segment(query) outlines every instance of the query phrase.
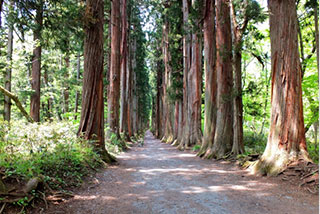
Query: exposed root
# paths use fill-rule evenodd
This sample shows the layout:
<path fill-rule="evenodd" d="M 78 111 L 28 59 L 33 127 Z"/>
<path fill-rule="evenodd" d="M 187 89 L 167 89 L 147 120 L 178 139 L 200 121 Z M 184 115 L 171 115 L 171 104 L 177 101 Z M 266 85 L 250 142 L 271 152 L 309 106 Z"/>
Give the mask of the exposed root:
<path fill-rule="evenodd" d="M 260 159 L 254 162 L 250 168 L 250 169 L 253 174 L 262 175 L 272 176 L 276 176 L 283 172 L 285 170 L 286 170 L 289 164 L 296 161 L 312 162 L 309 158 L 308 156 L 304 155 L 304 153 L 296 154 L 289 154 L 285 151 L 281 151 L 276 154 L 274 154 L 270 157 L 264 154 Z"/>
<path fill-rule="evenodd" d="M 174 146 L 178 146 L 179 145 L 181 140 L 177 139 L 176 140 L 175 139 L 171 145 Z"/>
<path fill-rule="evenodd" d="M 201 146 L 201 147 L 198 153 L 197 154 L 198 157 L 203 158 L 205 155 L 208 149 L 208 144 L 204 146 Z"/>
<path fill-rule="evenodd" d="M 183 151 L 185 150 L 184 144 L 181 142 L 177 147 L 178 150 Z"/>
<path fill-rule="evenodd" d="M 3 204 L 0 210 L 0 214 L 2 214 L 7 204 L 8 203 L 3 203 Z"/>
<path fill-rule="evenodd" d="M 168 136 L 165 142 L 165 143 L 170 144 L 174 141 L 174 139 L 173 135 L 169 135 L 171 136 Z"/>
<path fill-rule="evenodd" d="M 47 197 L 46 200 L 53 201 L 60 201 L 64 199 L 65 198 L 66 198 L 74 197 L 74 195 L 70 193 L 62 192 L 55 192 L 54 194 Z"/>
<path fill-rule="evenodd" d="M 113 163 L 117 161 L 115 156 L 112 155 L 106 151 L 104 151 L 100 153 L 101 157 L 102 160 L 107 163 Z"/>
<path fill-rule="evenodd" d="M 46 209 L 48 209 L 48 204 L 46 198 L 45 193 L 39 191 L 40 195 L 41 194 L 43 202 L 44 201 Z"/>

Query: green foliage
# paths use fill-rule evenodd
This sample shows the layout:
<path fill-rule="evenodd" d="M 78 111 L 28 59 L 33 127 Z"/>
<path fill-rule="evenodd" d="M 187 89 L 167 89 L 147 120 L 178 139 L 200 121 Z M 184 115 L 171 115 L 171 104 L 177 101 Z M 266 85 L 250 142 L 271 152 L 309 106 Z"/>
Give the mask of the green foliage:
<path fill-rule="evenodd" d="M 194 147 L 193 145 L 192 151 L 194 151 L 195 152 L 200 150 L 201 146 L 202 145 L 195 145 Z"/>
<path fill-rule="evenodd" d="M 136 5 L 132 10 L 132 15 L 131 19 L 132 21 L 133 29 L 131 33 L 131 40 L 136 40 L 136 51 L 135 49 L 136 57 L 136 68 L 133 70 L 136 74 L 136 91 L 134 91 L 134 95 L 138 96 L 138 109 L 137 109 L 139 117 L 142 119 L 143 124 L 147 124 L 151 111 L 152 98 L 151 97 L 151 87 L 149 81 L 149 72 L 147 65 L 146 59 L 147 55 L 147 43 L 146 36 L 142 29 L 141 18 L 139 14 L 140 13 L 139 9 Z"/>
<path fill-rule="evenodd" d="M 310 157 L 314 163 L 319 163 L 319 146 L 318 142 L 307 141 L 307 146 L 308 152 Z"/>
<path fill-rule="evenodd" d="M 81 182 L 81 178 L 85 175 L 89 173 L 91 169 L 94 169 L 102 165 L 99 155 L 94 152 L 92 147 L 88 142 L 76 137 L 77 126 L 69 122 L 57 122 L 38 124 L 29 124 L 18 122 L 12 122 L 9 127 L 6 122 L 0 121 L 0 168 L 5 169 L 6 176 L 17 176 L 23 179 L 28 179 L 36 176 L 43 175 L 50 186 L 55 189 L 72 185 L 77 185 Z"/>
<path fill-rule="evenodd" d="M 245 153 L 246 155 L 251 154 L 262 154 L 265 148 L 267 141 L 267 135 L 261 134 L 257 134 L 256 132 L 248 130 L 245 130 L 244 133 L 244 137 Z"/>
<path fill-rule="evenodd" d="M 169 50 L 170 56 L 169 61 L 169 65 L 171 69 L 170 78 L 171 82 L 168 90 L 169 100 L 173 102 L 173 103 L 177 100 L 182 100 L 183 98 L 183 44 L 182 40 L 183 36 L 182 26 L 181 24 L 183 21 L 182 5 L 182 1 L 173 1 L 168 9 L 166 18 L 168 19 L 169 33 Z"/>

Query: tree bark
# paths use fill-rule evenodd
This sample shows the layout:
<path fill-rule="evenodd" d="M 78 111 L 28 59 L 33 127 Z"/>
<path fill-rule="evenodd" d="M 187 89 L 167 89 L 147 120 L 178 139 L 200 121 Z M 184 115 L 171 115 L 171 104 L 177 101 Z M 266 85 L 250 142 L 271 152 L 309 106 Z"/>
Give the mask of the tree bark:
<path fill-rule="evenodd" d="M 315 4 L 314 9 L 315 28 L 316 44 L 316 49 L 317 63 L 318 79 L 318 89 L 319 87 L 320 72 L 319 69 L 319 53 L 320 55 L 319 48 L 319 22 L 318 9 L 317 4 Z M 320 94 L 320 89 L 319 91 L 319 96 Z M 320 109 L 320 104 L 319 107 Z M 320 99 L 319 100 L 320 102 Z"/>
<path fill-rule="evenodd" d="M 191 54 L 191 36 L 189 32 L 190 28 L 188 24 L 189 14 L 189 4 L 188 0 L 183 0 L 183 22 L 184 26 L 183 26 L 185 34 L 184 33 L 183 40 L 183 114 L 184 112 L 183 119 L 183 138 L 180 143 L 178 147 L 178 149 L 184 149 L 186 144 L 187 145 L 188 145 L 189 135 L 189 126 L 188 121 L 189 117 L 188 112 L 188 101 L 189 103 L 188 96 L 188 73 L 191 66 Z"/>
<path fill-rule="evenodd" d="M 120 111 L 120 132 L 124 132 L 125 139 L 126 141 L 130 141 L 128 130 L 128 92 L 127 88 L 128 68 L 127 64 L 128 60 L 127 31 L 128 33 L 127 12 L 127 2 L 126 0 L 122 0 L 121 2 L 122 24 L 121 49 L 121 80 L 121 84 L 120 82 L 121 88 Z"/>
<path fill-rule="evenodd" d="M 200 32 L 193 32 L 192 37 L 192 51 L 191 56 L 192 54 L 191 66 L 188 75 L 188 94 L 189 98 L 187 99 L 191 102 L 188 102 L 189 120 L 190 134 L 189 139 L 189 143 L 185 147 L 190 147 L 197 144 L 201 145 L 202 138 L 201 125 L 201 105 L 202 101 L 201 96 L 202 92 L 201 88 L 202 78 L 202 49 L 201 45 L 202 41 L 201 34 Z M 194 8 L 197 0 L 193 0 L 192 4 Z"/>
<path fill-rule="evenodd" d="M 111 30 L 112 26 L 111 17 L 111 9 L 107 12 L 109 13 L 108 28 L 107 43 L 107 47 L 106 58 L 106 62 L 105 64 L 107 68 L 106 71 L 106 79 L 107 83 L 105 87 L 105 95 L 107 102 L 108 100 L 109 93 L 110 79 L 110 72 L 111 54 Z"/>
<path fill-rule="evenodd" d="M 79 101 L 79 92 L 77 89 L 75 97 L 75 114 L 74 119 L 77 120 L 77 116 Z M 78 52 L 77 57 L 77 74 L 76 78 L 77 82 L 78 83 L 80 79 L 80 52 Z"/>
<path fill-rule="evenodd" d="M 115 160 L 105 149 L 104 128 L 104 110 L 103 87 L 103 22 L 104 2 L 101 0 L 86 0 L 86 16 L 89 22 L 85 28 L 84 58 L 84 72 L 83 77 L 82 100 L 81 118 L 78 133 L 79 136 L 87 140 L 94 140 L 94 145 L 104 161 L 111 162 Z"/>
<path fill-rule="evenodd" d="M 53 95 L 50 95 L 50 97 L 47 101 L 46 106 L 47 104 L 46 113 L 46 120 L 47 118 L 50 122 L 52 119 L 52 108 L 53 110 L 52 106 L 54 102 Z M 48 89 L 50 88 L 49 82 L 48 71 L 46 68 L 44 71 L 44 74 L 43 78 L 45 87 Z M 42 104 L 45 105 L 45 103 Z"/>
<path fill-rule="evenodd" d="M 254 165 L 253 170 L 256 173 L 275 175 L 282 171 L 286 166 L 290 160 L 297 160 L 301 158 L 309 161 L 306 143 L 303 114 L 302 95 L 301 83 L 302 79 L 301 72 L 301 66 L 299 58 L 297 28 L 297 17 L 295 1 L 285 1 L 269 0 L 268 5 L 270 13 L 270 27 L 271 49 L 272 86 L 271 97 L 271 123 L 268 141 L 265 151 L 259 161 Z"/>
<path fill-rule="evenodd" d="M 217 26 L 216 35 L 217 57 L 216 65 L 217 79 L 217 115 L 215 135 L 214 139 L 214 143 L 211 154 L 206 157 L 210 158 L 212 157 L 217 158 L 221 158 L 230 152 L 231 152 L 233 140 L 232 117 L 232 63 L 232 44 L 231 31 L 230 12 L 229 1 L 225 0 L 217 0 L 216 9 L 216 14 Z"/>
<path fill-rule="evenodd" d="M 126 86 L 127 92 L 127 110 L 126 108 L 127 116 L 127 122 L 128 132 L 128 136 L 131 140 L 132 135 L 133 137 L 132 118 L 132 99 L 133 77 L 133 72 L 134 72 L 132 68 L 132 55 L 131 51 L 132 51 L 130 43 L 126 45 L 128 45 L 128 49 L 127 68 L 127 88 Z M 126 41 L 130 41 L 131 36 L 130 34 L 130 30 L 128 30 L 128 40 Z M 128 21 L 128 26 L 130 26 L 130 18 Z M 129 12 L 128 17 L 130 17 L 131 12 Z"/>
<path fill-rule="evenodd" d="M 164 120 L 164 135 L 162 139 L 162 142 L 168 143 L 172 143 L 173 139 L 172 113 L 173 113 L 172 109 L 168 92 L 169 89 L 171 84 L 171 68 L 169 64 L 170 57 L 169 48 L 169 24 L 168 19 L 169 18 L 165 17 L 165 23 L 163 27 L 163 38 L 162 45 L 163 61 L 165 69 L 164 73 L 163 90 L 163 95 L 164 107 L 163 111 L 164 115 L 163 114 Z"/>
<path fill-rule="evenodd" d="M 201 132 L 201 84 L 202 80 L 201 61 L 201 39 L 198 32 L 192 32 L 192 35 L 188 34 L 184 35 L 183 41 L 184 69 L 184 78 L 183 82 L 184 92 L 183 96 L 184 114 L 183 118 L 184 120 L 183 124 L 184 128 L 184 137 L 179 146 L 177 147 L 180 149 L 187 149 L 196 144 L 201 144 L 202 133 Z M 183 19 L 185 23 L 188 23 L 189 15 L 189 6 L 188 1 L 184 0 L 183 3 Z M 196 3 L 196 0 L 192 0 L 192 7 L 194 7 Z M 188 32 L 189 28 L 186 24 L 184 27 L 186 32 Z M 199 23 L 199 20 L 195 21 Z"/>
<path fill-rule="evenodd" d="M 202 145 L 200 151 L 198 152 L 198 156 L 202 157 L 209 157 L 212 152 L 212 149 L 214 142 L 217 108 L 216 102 L 217 84 L 215 63 L 216 57 L 215 19 L 215 0 L 205 0 L 205 11 L 203 31 L 204 31 L 204 53 L 205 75 L 205 99 L 204 122 L 204 129 Z"/>
<path fill-rule="evenodd" d="M 319 36 L 319 13 L 318 8 L 316 3 L 314 11 L 315 15 L 314 14 L 315 19 L 315 23 L 316 41 L 316 46 L 317 58 L 317 62 L 318 80 L 318 89 L 320 88 L 320 71 L 319 64 L 320 56 L 319 58 L 320 53 L 319 46 L 320 45 L 319 42 L 320 37 Z M 320 112 L 320 90 L 318 90 L 318 95 L 319 101 L 318 100 L 319 107 L 318 112 Z M 318 130 L 320 134 L 320 125 L 319 123 L 318 125 Z M 320 119 L 318 119 L 318 121 L 320 124 Z M 317 145 L 317 141 L 316 144 L 314 145 Z"/>
<path fill-rule="evenodd" d="M 40 122 L 40 88 L 41 66 L 41 36 L 43 21 L 43 7 L 42 0 L 37 6 L 36 12 L 36 16 L 35 23 L 36 21 L 36 26 L 33 32 L 34 39 L 35 45 L 33 52 L 32 63 L 32 71 L 31 75 L 32 79 L 31 82 L 31 86 L 34 91 L 31 96 L 30 107 L 30 115 L 36 122 Z"/>
<path fill-rule="evenodd" d="M 64 101 L 64 113 L 70 112 L 69 111 L 69 86 L 68 81 L 69 77 L 68 70 L 70 66 L 70 58 L 68 52 L 67 54 L 64 60 L 65 60 L 65 66 L 66 68 L 64 78 L 65 76 L 64 83 L 64 89 L 63 93 Z"/>
<path fill-rule="evenodd" d="M 4 0 L 0 0 L 0 30 L 2 27 L 2 13 Z"/>
<path fill-rule="evenodd" d="M 11 88 L 12 70 L 12 63 L 13 43 L 13 25 L 12 21 L 9 20 L 8 26 L 9 24 L 8 35 L 7 54 L 7 66 L 5 78 L 5 89 L 10 92 L 11 92 Z M 4 99 L 4 120 L 9 121 L 10 121 L 11 117 L 11 104 L 12 106 L 11 99 L 7 96 L 5 96 Z M 9 11 L 9 16 L 11 15 L 13 8 L 13 4 L 14 4 L 12 0 L 11 3 Z"/>
<path fill-rule="evenodd" d="M 161 103 L 162 91 L 162 65 L 161 67 L 162 62 L 158 59 L 157 60 L 157 66 L 156 64 L 157 70 L 157 84 L 156 107 L 156 119 L 155 117 L 156 123 L 156 129 L 155 127 L 156 132 L 155 136 L 159 139 L 162 135 L 162 131 L 161 133 L 162 127 L 161 119 L 162 117 L 162 107 Z"/>
<path fill-rule="evenodd" d="M 120 1 L 112 1 L 111 4 L 111 52 L 110 71 L 109 84 L 110 84 L 109 88 L 108 103 L 108 124 L 110 128 L 110 133 L 108 133 L 109 137 L 113 132 L 120 140 L 119 125 L 119 109 L 120 87 L 120 48 L 121 34 L 120 29 L 121 25 L 120 8 Z"/>
<path fill-rule="evenodd" d="M 136 63 L 136 59 L 137 41 L 135 37 L 133 37 L 132 46 L 132 58 L 131 60 L 132 66 L 132 89 L 132 129 L 133 135 L 137 134 L 138 130 L 138 103 L 136 82 L 137 78 L 136 71 L 137 64 Z M 134 26 L 133 30 L 133 32 L 135 28 Z"/>
<path fill-rule="evenodd" d="M 234 7 L 234 3 L 231 3 L 231 14 L 233 23 L 232 27 L 234 39 L 233 40 L 233 45 L 234 49 L 233 54 L 233 58 L 234 80 L 234 90 L 235 94 L 233 98 L 233 138 L 232 155 L 236 155 L 244 153 L 243 132 L 243 114 L 242 91 L 242 50 L 242 42 L 243 34 L 247 27 L 248 22 L 248 18 L 245 13 L 242 26 L 239 25 L 236 19 L 236 13 Z M 245 0 L 245 6 L 244 11 L 246 11 L 249 3 Z"/>

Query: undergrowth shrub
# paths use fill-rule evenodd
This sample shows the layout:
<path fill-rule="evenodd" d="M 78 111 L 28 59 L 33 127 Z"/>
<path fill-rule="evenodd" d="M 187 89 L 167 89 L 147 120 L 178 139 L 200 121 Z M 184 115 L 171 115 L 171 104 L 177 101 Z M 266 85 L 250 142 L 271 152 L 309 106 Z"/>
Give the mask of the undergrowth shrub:
<path fill-rule="evenodd" d="M 243 140 L 245 148 L 245 154 L 261 154 L 263 153 L 266 146 L 267 140 L 267 135 L 263 134 L 257 134 L 256 132 L 245 130 L 243 136 Z"/>
<path fill-rule="evenodd" d="M 36 123 L 29 123 L 13 122 L 9 124 L 0 120 L 0 169 L 8 176 L 14 176 L 26 180 L 36 176 L 43 175 L 46 181 L 51 187 L 55 189 L 68 186 L 80 184 L 81 178 L 92 170 L 102 165 L 103 163 L 98 154 L 94 152 L 92 146 L 86 141 L 76 137 L 77 125 L 67 122 L 55 122 L 38 124 Z"/>
<path fill-rule="evenodd" d="M 314 163 L 319 163 L 319 146 L 318 142 L 312 142 L 309 140 L 307 140 L 307 146 L 308 152 L 310 157 Z"/>
<path fill-rule="evenodd" d="M 247 130 L 245 131 L 244 132 L 244 136 L 245 154 L 243 155 L 254 154 L 261 154 L 264 152 L 268 139 L 268 135 L 266 134 L 257 134 L 256 132 Z M 310 141 L 311 140 L 307 138 L 307 146 L 308 152 L 310 157 L 314 163 L 319 163 L 319 148 L 318 143 Z"/>

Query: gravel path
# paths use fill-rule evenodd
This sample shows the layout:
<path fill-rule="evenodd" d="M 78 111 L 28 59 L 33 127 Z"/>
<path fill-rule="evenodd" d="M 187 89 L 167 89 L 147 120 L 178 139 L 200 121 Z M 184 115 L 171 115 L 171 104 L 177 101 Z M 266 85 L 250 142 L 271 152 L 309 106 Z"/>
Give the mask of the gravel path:
<path fill-rule="evenodd" d="M 319 197 L 302 191 L 291 185 L 272 178 L 251 176 L 246 172 L 230 164 L 209 160 L 202 160 L 190 152 L 182 152 L 171 146 L 163 143 L 153 137 L 151 133 L 147 132 L 143 147 L 134 147 L 129 151 L 118 156 L 119 164 L 108 168 L 99 174 L 88 184 L 79 189 L 74 198 L 58 205 L 52 205 L 46 213 L 101 214 L 125 214 L 129 213 L 146 214 L 156 213 L 171 214 L 197 213 L 222 214 L 314 214 L 319 212 Z"/>

